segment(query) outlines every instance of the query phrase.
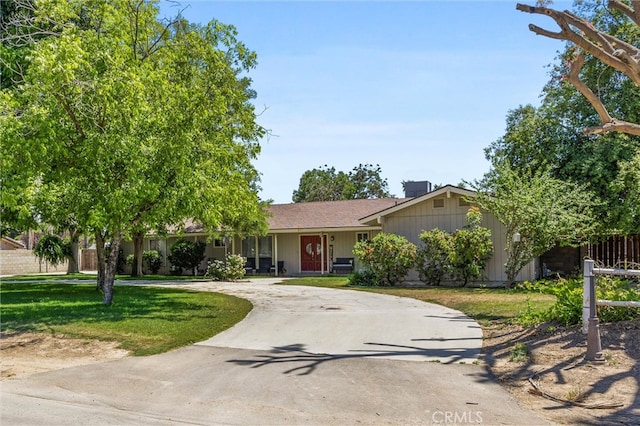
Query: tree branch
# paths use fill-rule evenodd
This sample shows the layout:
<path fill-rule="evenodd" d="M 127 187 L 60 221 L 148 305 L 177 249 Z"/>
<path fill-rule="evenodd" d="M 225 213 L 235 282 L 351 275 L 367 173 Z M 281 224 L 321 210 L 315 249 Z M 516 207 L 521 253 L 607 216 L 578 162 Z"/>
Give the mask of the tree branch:
<path fill-rule="evenodd" d="M 608 4 L 608 8 L 617 10 L 621 12 L 630 18 L 640 27 L 640 1 L 631 1 L 632 5 L 631 6 L 618 0 L 609 0 Z"/>
<path fill-rule="evenodd" d="M 528 29 L 537 34 L 551 38 L 564 40 L 572 42 L 604 63 L 625 74 L 640 87 L 640 49 L 632 45 L 599 30 L 590 23 L 568 11 L 561 12 L 544 7 L 535 7 L 517 3 L 516 9 L 523 12 L 550 16 L 562 30 L 558 32 L 552 32 L 530 24 Z"/>
<path fill-rule="evenodd" d="M 605 64 L 624 74 L 640 87 L 640 49 L 626 42 L 597 29 L 589 22 L 568 11 L 562 12 L 539 6 L 535 7 L 517 3 L 516 9 L 526 13 L 547 15 L 553 19 L 560 28 L 560 32 L 552 32 L 530 24 L 529 29 L 536 34 L 550 38 L 568 41 L 573 43 L 585 52 L 587 52 Z M 591 127 L 584 130 L 585 134 L 592 135 L 610 132 L 619 132 L 640 136 L 640 124 L 632 123 L 612 118 L 601 100 L 580 78 L 579 74 L 585 62 L 584 54 L 580 51 L 571 63 L 568 80 L 588 101 L 595 109 L 600 118 L 601 125 L 597 127 Z M 619 0 L 609 0 L 609 8 L 620 11 L 640 26 L 640 1 L 632 1 L 631 6 Z"/>

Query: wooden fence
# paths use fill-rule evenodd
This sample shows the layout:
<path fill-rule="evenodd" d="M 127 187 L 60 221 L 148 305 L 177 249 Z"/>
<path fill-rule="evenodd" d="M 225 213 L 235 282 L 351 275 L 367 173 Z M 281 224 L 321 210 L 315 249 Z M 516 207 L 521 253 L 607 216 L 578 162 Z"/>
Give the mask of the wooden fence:
<path fill-rule="evenodd" d="M 628 268 L 632 265 L 640 265 L 640 234 L 636 234 L 625 236 L 611 236 L 606 241 L 595 244 L 588 245 L 588 257 L 592 259 L 600 266 L 612 268 Z"/>

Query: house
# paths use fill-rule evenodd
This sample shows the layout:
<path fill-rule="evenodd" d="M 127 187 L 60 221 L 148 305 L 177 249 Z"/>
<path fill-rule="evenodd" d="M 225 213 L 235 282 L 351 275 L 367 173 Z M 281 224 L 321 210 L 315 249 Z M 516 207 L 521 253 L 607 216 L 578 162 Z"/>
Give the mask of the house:
<path fill-rule="evenodd" d="M 437 228 L 452 233 L 466 225 L 466 214 L 472 203 L 468 201 L 476 196 L 476 192 L 454 186 L 448 185 L 438 189 L 410 199 L 391 207 L 362 218 L 360 222 L 368 225 L 377 224 L 381 225 L 384 232 L 403 236 L 416 245 L 420 244 L 419 235 L 422 231 Z M 483 217 L 482 226 L 491 230 L 491 236 L 494 250 L 492 258 L 488 262 L 484 271 L 486 283 L 504 283 L 507 279 L 504 266 L 507 260 L 506 255 L 506 228 L 494 215 L 486 211 L 482 211 Z M 537 279 L 537 260 L 531 262 L 521 270 L 516 279 L 520 281 Z M 419 280 L 417 273 L 412 271 L 407 278 L 410 282 Z"/>
<path fill-rule="evenodd" d="M 268 234 L 261 237 L 235 237 L 207 242 L 207 235 L 203 227 L 189 222 L 182 237 L 207 243 L 205 255 L 207 259 L 223 259 L 227 253 L 236 253 L 248 258 L 248 272 L 294 275 L 322 275 L 332 273 L 334 261 L 339 258 L 353 258 L 352 247 L 359 241 L 373 238 L 379 232 L 395 233 L 403 236 L 415 244 L 420 244 L 418 236 L 422 231 L 436 227 L 451 232 L 461 228 L 466 224 L 466 214 L 470 205 L 466 198 L 474 198 L 475 192 L 449 185 L 421 195 L 404 199 L 390 198 L 282 204 L 274 204 L 269 207 Z M 500 283 L 506 281 L 504 270 L 506 259 L 505 247 L 506 233 L 504 226 L 490 213 L 483 211 L 483 225 L 492 231 L 494 253 L 485 270 L 486 281 Z M 144 250 L 156 249 L 162 253 L 165 261 L 164 272 L 168 272 L 167 251 L 180 237 L 172 235 L 168 237 L 148 236 L 144 242 Z M 518 280 L 531 280 L 536 278 L 536 265 L 533 261 L 518 276 Z M 125 255 L 133 252 L 133 245 L 128 242 L 123 244 Z M 417 273 L 413 272 L 406 279 L 418 280 Z M 202 272 L 206 267 L 206 259 L 200 266 Z M 354 258 L 355 270 L 361 267 Z"/>

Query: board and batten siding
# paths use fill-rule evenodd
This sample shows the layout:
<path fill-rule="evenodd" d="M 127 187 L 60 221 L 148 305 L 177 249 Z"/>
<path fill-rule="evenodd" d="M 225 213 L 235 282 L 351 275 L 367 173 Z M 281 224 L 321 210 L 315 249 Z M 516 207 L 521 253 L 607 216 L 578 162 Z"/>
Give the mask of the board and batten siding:
<path fill-rule="evenodd" d="M 384 217 L 383 232 L 398 234 L 403 236 L 416 245 L 420 246 L 419 234 L 424 230 L 430 230 L 436 228 L 452 233 L 466 225 L 466 214 L 470 206 L 463 204 L 461 195 L 452 193 L 450 199 L 445 196 L 429 199 Z M 487 281 L 494 282 L 506 282 L 506 276 L 504 268 L 507 259 L 505 250 L 506 232 L 504 225 L 497 220 L 490 212 L 482 211 L 483 217 L 482 226 L 491 230 L 491 236 L 494 250 L 492 258 L 487 262 L 487 266 L 484 272 Z M 533 280 L 535 276 L 535 266 L 533 262 L 524 268 L 517 277 L 517 281 Z M 417 280 L 419 275 L 413 270 L 406 279 Z"/>

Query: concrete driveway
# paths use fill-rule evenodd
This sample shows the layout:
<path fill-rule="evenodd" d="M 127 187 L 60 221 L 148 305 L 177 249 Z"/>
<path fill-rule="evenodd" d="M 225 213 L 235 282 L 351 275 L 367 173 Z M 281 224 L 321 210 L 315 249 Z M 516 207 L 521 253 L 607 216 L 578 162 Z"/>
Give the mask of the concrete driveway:
<path fill-rule="evenodd" d="M 164 354 L 148 357 L 133 357 L 106 363 L 65 369 L 2 382 L 1 424 L 23 425 L 42 424 L 238 424 L 312 424 L 316 425 L 369 424 L 546 424 L 544 420 L 519 406 L 509 394 L 488 378 L 484 368 L 472 364 L 479 355 L 482 342 L 481 329 L 474 321 L 457 311 L 409 299 L 360 292 L 307 287 L 271 285 L 274 280 L 262 279 L 243 283 L 170 283 L 165 285 L 234 294 L 252 301 L 254 309 L 245 320 L 228 330 L 204 342 Z"/>

